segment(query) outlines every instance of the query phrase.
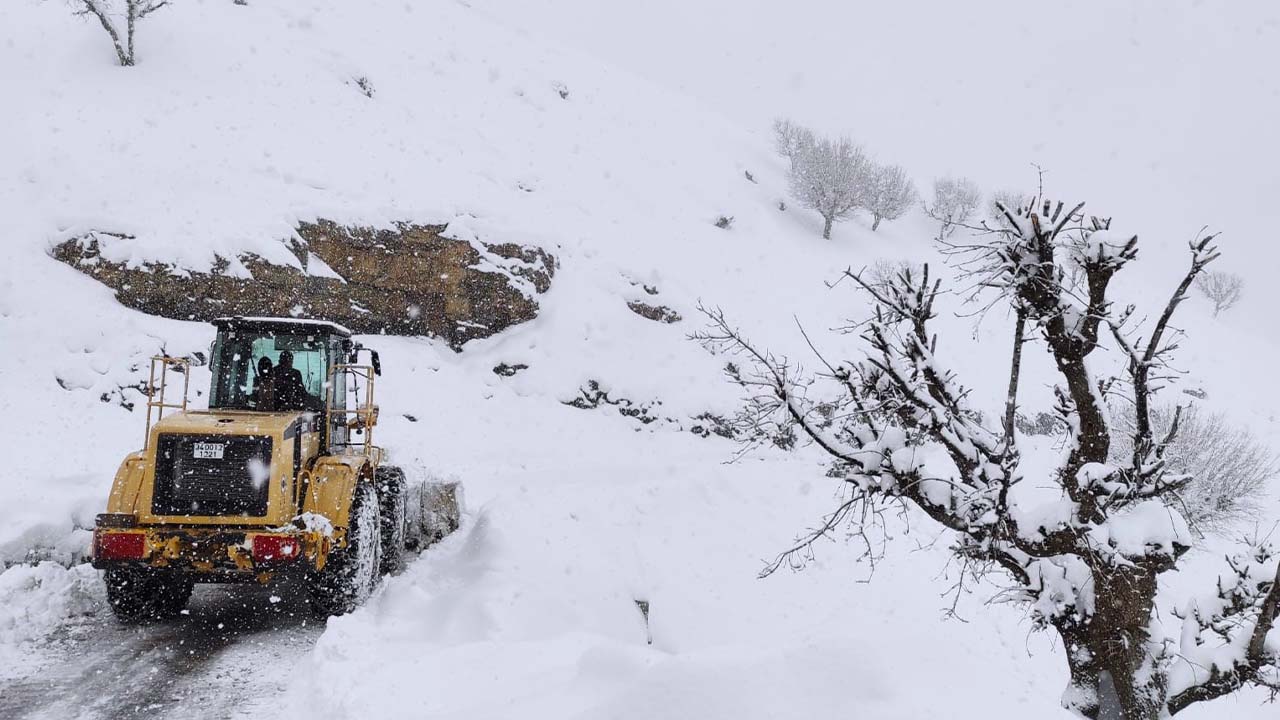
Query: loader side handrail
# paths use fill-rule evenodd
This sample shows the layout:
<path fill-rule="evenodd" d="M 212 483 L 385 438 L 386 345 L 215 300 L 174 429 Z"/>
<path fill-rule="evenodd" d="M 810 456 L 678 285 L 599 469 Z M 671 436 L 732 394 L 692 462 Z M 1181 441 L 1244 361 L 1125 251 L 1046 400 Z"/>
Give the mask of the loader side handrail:
<path fill-rule="evenodd" d="M 190 358 L 157 355 L 152 357 L 148 383 L 146 391 L 147 399 L 146 423 L 143 450 L 149 448 L 151 427 L 163 418 L 166 410 L 187 411 L 190 376 Z M 181 403 L 166 403 L 167 377 L 169 369 L 182 373 L 184 379 Z"/>
<path fill-rule="evenodd" d="M 326 392 L 326 407 L 327 421 L 332 425 L 340 422 L 350 431 L 354 430 L 364 438 L 359 442 L 350 442 L 350 433 L 343 445 L 347 449 L 360 447 L 364 454 L 370 454 L 373 445 L 372 430 L 378 419 L 378 407 L 373 403 L 376 369 L 370 365 L 336 364 L 332 366 Z M 358 400 L 355 408 L 338 407 L 336 395 L 338 388 L 337 379 L 340 373 L 353 379 L 353 393 Z M 361 401 L 358 394 L 362 385 L 365 391 L 365 397 Z M 346 392 L 346 384 L 343 382 L 343 391 Z"/>

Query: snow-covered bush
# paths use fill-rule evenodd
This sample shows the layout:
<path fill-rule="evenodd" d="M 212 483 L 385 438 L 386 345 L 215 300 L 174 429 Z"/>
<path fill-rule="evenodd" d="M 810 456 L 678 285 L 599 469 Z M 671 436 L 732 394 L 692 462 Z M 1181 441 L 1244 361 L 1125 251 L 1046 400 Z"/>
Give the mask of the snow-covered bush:
<path fill-rule="evenodd" d="M 967 178 L 944 177 L 936 179 L 933 184 L 933 198 L 931 202 L 926 202 L 924 208 L 927 214 L 941 224 L 939 237 L 944 239 L 952 234 L 957 226 L 969 223 L 981 205 L 982 193 L 976 183 Z"/>
<path fill-rule="evenodd" d="M 76 15 L 92 15 L 98 20 L 111 39 L 121 66 L 133 66 L 135 62 L 134 40 L 136 23 L 155 11 L 169 4 L 169 0 L 71 0 Z M 117 25 L 123 22 L 123 34 Z"/>
<path fill-rule="evenodd" d="M 1269 480 L 1280 473 L 1280 459 L 1245 428 L 1233 426 L 1222 414 L 1205 412 L 1195 405 L 1181 409 L 1159 404 L 1150 410 L 1152 428 L 1156 436 L 1165 437 L 1178 424 L 1164 455 L 1167 472 L 1177 475 L 1188 475 L 1193 478 L 1179 494 L 1181 511 L 1193 530 L 1201 534 L 1228 534 L 1243 522 L 1258 519 Z M 1132 432 L 1136 425 L 1132 406 L 1111 408 L 1114 421 L 1129 432 L 1116 434 L 1111 445 L 1111 462 L 1118 464 L 1133 456 Z"/>
<path fill-rule="evenodd" d="M 848 138 L 819 138 L 810 130 L 784 120 L 774 123 L 776 150 L 790 161 L 789 187 L 792 197 L 803 206 L 818 211 L 824 220 L 823 237 L 829 240 L 833 223 L 847 218 L 866 203 L 866 195 L 872 164 L 862 149 Z"/>
<path fill-rule="evenodd" d="M 872 214 L 873 221 L 871 230 L 876 231 L 883 220 L 895 220 L 902 216 L 918 199 L 918 194 L 914 185 L 902 167 L 894 165 L 884 165 L 872 164 L 861 206 Z"/>
<path fill-rule="evenodd" d="M 1038 199 L 1017 208 L 999 202 L 1000 224 L 971 244 L 966 282 L 993 289 L 1043 341 L 1028 346 L 1043 349 L 1060 375 L 1055 409 L 1066 429 L 1065 448 L 1057 468 L 1024 467 L 1015 437 L 1016 413 L 1008 409 L 1000 427 L 989 427 L 970 407 L 970 393 L 941 361 L 946 346 L 930 324 L 947 295 L 928 269 L 897 274 L 889 285 L 846 270 L 846 276 L 870 296 L 872 311 L 856 328 L 862 347 L 847 358 L 821 356 L 822 375 L 808 376 L 784 357 L 754 345 L 717 310 L 707 312 L 712 327 L 697 337 L 714 352 L 736 352 L 750 363 L 733 378 L 749 392 L 742 415 L 760 428 L 792 427 L 833 459 L 846 485 L 842 503 L 764 571 L 808 560 L 814 542 L 841 533 L 861 540 L 866 553 L 875 560 L 890 535 L 880 523 L 884 515 L 911 505 L 952 534 L 952 550 L 966 577 L 1000 575 L 1008 584 L 1000 600 L 1025 603 L 1036 627 L 1056 632 L 1066 652 L 1070 678 L 1062 704 L 1082 717 L 1157 720 L 1249 685 L 1280 691 L 1280 560 L 1264 539 L 1256 539 L 1232 560 L 1230 573 L 1210 582 L 1202 599 L 1182 610 L 1183 628 L 1172 637 L 1163 632 L 1156 609 L 1161 575 L 1172 571 L 1197 540 L 1184 513 L 1184 497 L 1205 467 L 1204 458 L 1182 457 L 1176 444 L 1181 423 L 1171 419 L 1165 432 L 1151 399 L 1177 345 L 1171 320 L 1196 278 L 1219 256 L 1211 235 L 1191 242 L 1189 268 L 1151 327 L 1138 327 L 1136 309 L 1115 307 L 1110 285 L 1137 255 L 1137 237 L 1112 232 L 1110 219 L 1084 218 L 1082 203 L 1070 209 Z M 1128 375 L 1107 384 L 1134 400 L 1132 428 L 1126 431 L 1111 420 L 1091 355 L 1114 346 Z M 1016 409 L 1022 341 L 1014 344 L 1005 408 Z M 1205 481 L 1216 488 L 1237 483 L 1236 466 L 1207 457 L 1218 475 Z M 1202 436 L 1185 440 L 1190 446 L 1222 435 L 1200 423 Z M 1066 280 L 1071 265 L 1086 277 L 1080 292 Z M 1271 462 L 1264 453 L 1246 463 L 1245 471 Z M 1116 442 L 1128 442 L 1124 458 L 1109 451 Z M 744 441 L 760 443 L 769 437 L 743 433 Z"/>
<path fill-rule="evenodd" d="M 1222 271 L 1212 271 L 1203 274 L 1196 279 L 1196 287 L 1202 294 L 1214 304 L 1214 318 L 1223 311 L 1231 308 L 1240 300 L 1243 291 L 1244 281 L 1242 277 L 1233 273 Z"/>

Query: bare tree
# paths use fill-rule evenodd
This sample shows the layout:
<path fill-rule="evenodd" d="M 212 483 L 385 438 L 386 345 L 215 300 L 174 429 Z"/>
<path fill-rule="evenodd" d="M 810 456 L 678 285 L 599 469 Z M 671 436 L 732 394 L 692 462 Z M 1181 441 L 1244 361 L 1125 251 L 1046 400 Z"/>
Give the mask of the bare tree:
<path fill-rule="evenodd" d="M 121 66 L 133 66 L 135 62 L 134 41 L 136 23 L 159 9 L 168 5 L 170 0 L 72 0 L 76 15 L 91 15 L 97 18 L 111 39 Z M 123 37 L 116 24 L 122 21 L 124 25 Z"/>
<path fill-rule="evenodd" d="M 1179 494 L 1179 508 L 1194 531 L 1201 535 L 1209 534 L 1224 535 L 1236 529 L 1242 522 L 1259 520 L 1269 481 L 1280 473 L 1280 459 L 1245 428 L 1233 426 L 1222 414 L 1205 412 L 1194 406 L 1181 409 L 1162 404 L 1151 408 L 1151 424 L 1157 436 L 1168 435 L 1176 416 L 1178 423 L 1177 430 L 1164 452 L 1167 472 L 1186 475 L 1193 478 Z M 1111 449 L 1111 463 L 1119 463 L 1132 455 L 1131 438 L 1136 425 L 1131 406 L 1126 404 L 1110 409 L 1117 425 L 1129 431 L 1115 435 Z"/>
<path fill-rule="evenodd" d="M 776 119 L 773 126 L 776 153 L 793 162 L 799 156 L 817 144 L 816 137 L 811 130 L 786 119 Z"/>
<path fill-rule="evenodd" d="M 873 221 L 871 230 L 875 231 L 883 220 L 895 220 L 902 216 L 919 198 L 915 187 L 902 167 L 894 165 L 878 165 L 872 164 L 870 168 L 862 205 L 872 215 Z"/>
<path fill-rule="evenodd" d="M 1244 281 L 1242 277 L 1233 273 L 1222 271 L 1209 271 L 1196 278 L 1196 286 L 1199 291 L 1214 304 L 1214 318 L 1223 311 L 1231 308 L 1240 300 L 1243 291 Z"/>
<path fill-rule="evenodd" d="M 1016 209 L 1025 208 L 1033 199 L 1030 195 L 1017 191 L 1005 190 L 993 192 L 987 207 L 987 215 L 986 219 L 991 226 L 996 228 L 1003 227 L 1005 223 L 1005 214 L 1000 208 Z"/>
<path fill-rule="evenodd" d="M 1067 445 L 1058 468 L 1029 478 L 1024 473 L 1011 422 L 992 430 L 969 405 L 969 393 L 940 361 L 943 350 L 930 324 L 937 312 L 942 283 L 923 271 L 900 273 L 890 285 L 875 285 L 850 270 L 844 275 L 870 296 L 874 312 L 856 328 L 864 349 L 839 363 L 818 354 L 824 373 L 808 377 L 786 359 L 754 345 L 718 311 L 708 311 L 712 328 L 698 336 L 711 350 L 739 352 L 749 365 L 736 379 L 750 392 L 744 416 L 762 423 L 787 423 L 832 457 L 847 486 L 845 501 L 764 571 L 804 560 L 816 542 L 845 527 L 864 540 L 869 558 L 878 555 L 869 539 L 888 509 L 911 505 L 954 534 L 953 554 L 971 576 L 1002 575 L 1009 584 L 1001 599 L 1026 603 L 1037 627 L 1054 630 L 1063 642 L 1070 677 L 1063 705 L 1083 717 L 1155 720 L 1251 684 L 1280 691 L 1280 646 L 1273 632 L 1280 609 L 1280 559 L 1263 538 L 1229 559 L 1230 572 L 1209 584 L 1203 597 L 1180 608 L 1182 631 L 1168 638 L 1155 620 L 1159 576 L 1172 570 L 1196 540 L 1182 514 L 1180 495 L 1195 478 L 1170 469 L 1170 450 L 1183 420 L 1177 410 L 1163 433 L 1153 419 L 1150 399 L 1168 370 L 1177 335 L 1170 321 L 1197 276 L 1218 256 L 1212 236 L 1191 242 L 1190 266 L 1154 323 L 1139 334 L 1134 307 L 1114 309 L 1109 296 L 1110 283 L 1137 255 L 1137 237 L 1113 233 L 1109 220 L 1083 217 L 1082 208 L 1036 202 L 1019 211 L 999 204 L 1003 223 L 970 246 L 969 272 L 982 287 L 992 288 L 1023 318 L 1059 371 L 1056 410 L 1067 430 Z M 1111 463 L 1111 447 L 1117 432 L 1108 415 L 1106 394 L 1121 385 L 1134 404 L 1129 455 Z M 1108 334 L 1127 372 L 1122 378 L 1095 378 L 1092 367 Z M 1064 282 L 1066 266 L 1077 266 L 1086 278 L 1078 290 Z M 1021 488 L 1055 486 L 1061 495 L 1048 501 Z M 1017 392 L 1020 363 L 1012 362 L 1008 402 Z M 814 397 L 825 386 L 837 394 L 829 401 Z"/>
<path fill-rule="evenodd" d="M 786 121 L 780 121 L 774 125 L 778 152 L 790 160 L 789 187 L 791 195 L 804 206 L 819 212 L 824 220 L 823 237 L 829 240 L 833 224 L 846 218 L 865 203 L 865 194 L 870 162 L 862 149 L 847 138 L 818 138 L 810 131 Z"/>
<path fill-rule="evenodd" d="M 864 273 L 866 281 L 876 287 L 890 287 L 904 272 L 910 272 L 914 270 L 913 266 L 905 260 L 892 260 L 884 258 L 878 258 Z"/>
<path fill-rule="evenodd" d="M 933 184 L 933 201 L 923 205 L 926 213 L 941 224 L 939 237 L 944 239 L 950 236 L 956 228 L 969 223 L 981 206 L 982 194 L 976 183 L 967 178 L 944 177 L 936 179 Z"/>

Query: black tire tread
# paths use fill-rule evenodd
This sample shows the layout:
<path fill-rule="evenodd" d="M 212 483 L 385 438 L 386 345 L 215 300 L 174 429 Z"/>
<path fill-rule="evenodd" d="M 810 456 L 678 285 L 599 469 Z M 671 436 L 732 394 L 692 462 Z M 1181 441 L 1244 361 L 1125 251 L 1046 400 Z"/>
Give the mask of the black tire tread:
<path fill-rule="evenodd" d="M 378 490 L 381 514 L 382 553 L 380 570 L 382 574 L 396 574 L 403 568 L 403 554 L 406 544 L 407 481 L 405 474 L 401 468 L 389 465 L 380 465 L 375 472 L 375 480 Z"/>
<path fill-rule="evenodd" d="M 350 511 L 351 523 L 347 533 L 348 542 L 345 547 L 332 551 L 322 571 L 308 573 L 307 586 L 313 611 L 320 617 L 344 615 L 355 609 L 360 601 L 360 588 L 356 587 L 356 559 L 359 553 L 357 538 L 362 534 L 358 525 L 364 503 L 378 503 L 378 498 L 374 485 L 368 482 L 361 482 L 357 487 Z M 375 568 L 373 583 L 375 587 L 380 576 L 380 557 Z M 375 536 L 380 540 L 381 536 L 380 528 Z M 373 516 L 376 522 L 381 516 L 377 514 Z"/>

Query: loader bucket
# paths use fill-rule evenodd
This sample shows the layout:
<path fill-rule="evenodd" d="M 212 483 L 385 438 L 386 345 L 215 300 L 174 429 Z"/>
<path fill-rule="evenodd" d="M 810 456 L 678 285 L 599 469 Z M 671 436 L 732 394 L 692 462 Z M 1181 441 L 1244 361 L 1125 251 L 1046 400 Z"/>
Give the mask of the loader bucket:
<path fill-rule="evenodd" d="M 413 550 L 422 550 L 437 542 L 458 528 L 464 503 L 463 490 L 459 482 L 427 482 L 410 487 L 406 511 L 408 530 L 406 534 L 406 546 Z"/>

